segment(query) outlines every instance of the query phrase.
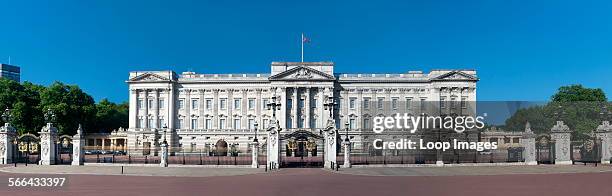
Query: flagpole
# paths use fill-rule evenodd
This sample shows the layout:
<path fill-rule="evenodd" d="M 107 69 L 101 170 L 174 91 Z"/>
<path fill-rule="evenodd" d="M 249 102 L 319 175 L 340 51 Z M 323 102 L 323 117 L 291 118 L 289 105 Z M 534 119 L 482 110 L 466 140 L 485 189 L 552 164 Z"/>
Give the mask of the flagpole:
<path fill-rule="evenodd" d="M 301 37 L 301 62 L 304 62 L 304 35 L 302 32 Z"/>

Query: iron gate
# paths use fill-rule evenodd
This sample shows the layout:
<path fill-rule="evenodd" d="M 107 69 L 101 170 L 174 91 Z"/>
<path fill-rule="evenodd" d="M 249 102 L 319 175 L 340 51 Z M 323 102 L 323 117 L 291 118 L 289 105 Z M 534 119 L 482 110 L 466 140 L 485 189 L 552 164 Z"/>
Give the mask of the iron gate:
<path fill-rule="evenodd" d="M 578 162 L 585 163 L 600 163 L 602 155 L 601 142 L 599 139 L 592 135 L 582 135 L 582 137 L 577 138 L 582 138 L 575 141 L 571 141 L 570 149 L 571 159 L 573 163 Z"/>
<path fill-rule="evenodd" d="M 281 156 L 279 157 L 280 167 L 324 167 L 324 141 L 322 136 L 313 133 L 307 130 L 299 130 L 290 134 L 284 135 L 279 138 L 280 140 Z"/>
<path fill-rule="evenodd" d="M 554 164 L 555 160 L 555 145 L 554 141 L 552 141 L 549 135 L 541 135 L 536 138 L 536 159 L 538 164 Z"/>
<path fill-rule="evenodd" d="M 56 163 L 59 164 L 71 164 L 72 160 L 72 154 L 73 146 L 72 137 L 68 135 L 63 135 L 58 138 L 58 139 L 56 143 L 56 152 L 57 154 L 56 159 Z"/>
<path fill-rule="evenodd" d="M 37 164 L 40 159 L 40 138 L 35 135 L 27 133 L 18 137 L 15 144 L 17 149 L 16 154 L 16 162 L 21 163 L 30 164 L 32 163 Z"/>

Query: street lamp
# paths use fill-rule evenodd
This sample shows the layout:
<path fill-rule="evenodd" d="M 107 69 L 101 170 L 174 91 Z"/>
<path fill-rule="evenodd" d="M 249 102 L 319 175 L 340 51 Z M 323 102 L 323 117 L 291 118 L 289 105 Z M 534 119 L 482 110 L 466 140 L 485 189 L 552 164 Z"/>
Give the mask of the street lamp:
<path fill-rule="evenodd" d="M 328 100 L 326 104 L 324 104 L 325 109 L 328 110 L 329 110 L 329 116 L 332 120 L 333 118 L 333 111 L 338 104 L 335 101 L 332 96 L 329 96 Z"/>
<path fill-rule="evenodd" d="M 255 137 L 253 141 L 254 143 L 258 143 L 257 132 L 258 134 L 258 124 L 259 123 L 255 122 L 254 127 Z"/>
<path fill-rule="evenodd" d="M 346 121 L 345 126 L 346 130 L 345 139 L 344 141 L 346 142 L 350 142 L 348 134 L 350 124 L 347 122 Z"/>
<path fill-rule="evenodd" d="M 281 104 L 279 103 L 277 103 L 276 98 L 277 100 L 276 96 L 272 96 L 272 102 L 271 102 L 267 104 L 268 108 L 269 111 L 270 109 L 274 112 L 272 113 L 273 115 L 274 120 L 276 116 L 276 110 L 280 109 Z"/>
<path fill-rule="evenodd" d="M 44 115 L 45 121 L 47 121 L 47 123 L 51 123 L 55 121 L 56 117 L 55 113 L 49 108 L 45 114 Z"/>
<path fill-rule="evenodd" d="M 5 123 L 9 123 L 11 116 L 10 111 L 11 110 L 7 107 L 3 113 L 2 115 L 2 119 Z"/>
<path fill-rule="evenodd" d="M 163 128 L 162 126 L 164 134 L 163 135 L 163 143 L 166 144 L 167 144 L 166 137 L 166 133 L 168 126 L 167 128 L 167 124 L 164 124 Z"/>

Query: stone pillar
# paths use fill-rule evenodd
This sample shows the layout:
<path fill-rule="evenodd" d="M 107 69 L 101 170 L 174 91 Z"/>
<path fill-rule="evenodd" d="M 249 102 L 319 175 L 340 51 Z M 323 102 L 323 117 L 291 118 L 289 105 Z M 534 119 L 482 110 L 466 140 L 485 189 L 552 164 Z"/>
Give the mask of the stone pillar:
<path fill-rule="evenodd" d="M 39 133 L 40 137 L 40 144 L 41 148 L 40 155 L 40 160 L 39 165 L 51 165 L 55 164 L 56 146 L 57 134 L 57 130 L 53 125 L 52 123 L 46 123 L 48 124 L 44 127 L 43 127 Z"/>
<path fill-rule="evenodd" d="M 522 147 L 524 147 L 523 153 L 523 157 L 526 165 L 537 165 L 536 155 L 535 138 L 536 136 L 531 129 L 530 124 L 528 121 L 526 124 L 525 130 L 521 139 L 520 138 L 520 143 Z"/>
<path fill-rule="evenodd" d="M 300 117 L 298 113 L 299 101 L 298 93 L 299 89 L 297 86 L 293 88 L 292 95 L 292 109 L 291 113 L 292 119 L 292 127 L 293 129 L 298 128 L 298 121 Z"/>
<path fill-rule="evenodd" d="M 279 130 L 278 128 L 279 126 L 275 118 L 273 118 L 271 123 L 272 123 L 270 127 L 268 129 L 267 150 L 267 167 L 270 169 L 278 169 L 279 163 L 279 156 L 280 152 L 279 141 Z"/>
<path fill-rule="evenodd" d="M 252 162 L 251 167 L 254 168 L 259 168 L 258 158 L 259 148 L 259 143 L 258 141 L 254 141 L 253 143 L 252 141 Z"/>
<path fill-rule="evenodd" d="M 601 163 L 610 163 L 610 160 L 612 156 L 612 125 L 610 125 L 609 121 L 603 121 L 601 125 L 598 126 L 595 132 L 596 136 L 600 140 L 601 144 Z"/>
<path fill-rule="evenodd" d="M 568 126 L 562 121 L 557 121 L 551 130 L 551 137 L 555 142 L 555 164 L 560 165 L 565 165 L 572 164 L 570 153 L 571 149 L 570 142 L 571 132 Z"/>
<path fill-rule="evenodd" d="M 311 124 L 311 104 L 310 106 L 311 100 L 311 88 L 309 87 L 307 87 L 305 91 L 305 95 L 304 107 L 303 111 L 305 112 L 304 119 L 304 123 L 303 128 L 314 128 L 310 126 Z"/>
<path fill-rule="evenodd" d="M 163 141 L 160 146 L 161 148 L 161 152 L 160 167 L 168 167 L 168 146 L 167 141 Z"/>
<path fill-rule="evenodd" d="M 4 126 L 0 127 L 0 165 L 3 164 L 9 164 L 14 162 L 13 158 L 14 153 L 13 150 L 17 150 L 18 149 L 13 149 L 15 145 L 13 143 L 15 139 L 16 135 L 16 131 L 15 130 L 10 124 L 11 123 L 5 123 Z"/>
<path fill-rule="evenodd" d="M 324 128 L 325 140 L 325 156 L 324 154 L 325 160 L 324 158 L 325 163 L 324 164 L 325 168 L 331 168 L 333 163 L 334 167 L 337 163 L 336 161 L 337 149 L 337 145 L 338 145 L 336 141 L 337 139 L 337 131 L 335 127 L 335 120 L 331 119 L 327 121 L 327 124 L 325 130 Z"/>
<path fill-rule="evenodd" d="M 72 164 L 73 165 L 83 165 L 84 161 L 83 146 L 85 146 L 85 141 L 82 127 L 79 123 L 79 126 L 77 130 L 77 134 L 73 136 L 73 142 L 72 140 L 73 145 Z"/>
<path fill-rule="evenodd" d="M 351 142 L 347 139 L 342 143 L 344 147 L 344 160 L 343 167 L 346 168 L 350 168 L 351 166 L 350 160 Z"/>

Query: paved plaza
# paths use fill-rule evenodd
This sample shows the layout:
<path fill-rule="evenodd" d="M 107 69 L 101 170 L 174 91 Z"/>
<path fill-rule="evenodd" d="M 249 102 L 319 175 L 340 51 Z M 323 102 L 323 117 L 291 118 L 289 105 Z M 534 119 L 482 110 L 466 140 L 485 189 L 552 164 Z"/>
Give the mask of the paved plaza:
<path fill-rule="evenodd" d="M 581 195 L 612 195 L 612 186 L 609 186 L 609 181 L 612 177 L 612 166 L 596 166 L 578 166 L 468 167 L 423 168 L 382 168 L 350 169 L 334 172 L 318 168 L 306 169 L 284 169 L 274 172 L 262 172 L 258 170 L 225 168 L 139 168 L 140 175 L 146 175 L 152 169 L 162 172 L 166 169 L 173 172 L 191 171 L 195 174 L 180 174 L 189 177 L 116 175 L 115 171 L 116 167 L 65 167 L 64 173 L 94 171 L 97 175 L 71 174 L 28 174 L 0 172 L 1 186 L 0 195 L 147 195 L 264 195 L 268 196 L 335 195 L 431 195 L 440 196 L 444 195 L 465 196 L 492 195 L 556 195 L 560 196 Z M 47 176 L 57 176 L 69 178 L 65 188 L 42 191 L 12 188 L 7 190 L 6 182 L 8 177 L 44 177 Z M 19 172 L 24 170 L 5 166 L 2 170 Z M 27 167 L 31 170 L 42 171 L 50 167 Z M 196 174 L 213 173 L 206 177 L 192 177 Z M 131 170 L 136 173 L 135 168 L 127 168 Z M 379 176 L 390 174 L 394 176 Z"/>

